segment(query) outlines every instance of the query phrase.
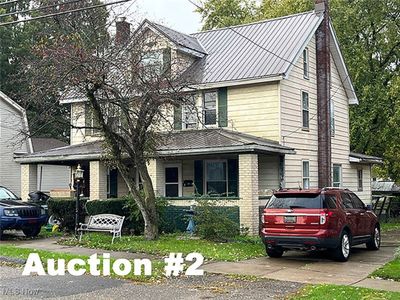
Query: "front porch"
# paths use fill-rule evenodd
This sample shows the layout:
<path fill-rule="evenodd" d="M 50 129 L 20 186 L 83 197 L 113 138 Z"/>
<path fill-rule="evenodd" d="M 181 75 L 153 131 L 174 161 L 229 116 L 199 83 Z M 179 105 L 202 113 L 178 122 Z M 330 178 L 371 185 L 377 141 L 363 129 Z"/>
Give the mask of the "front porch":
<path fill-rule="evenodd" d="M 168 144 L 162 146 L 157 152 L 157 156 L 149 161 L 148 170 L 157 196 L 169 199 L 171 205 L 183 207 L 193 205 L 196 198 L 204 196 L 228 200 L 219 202 L 221 206 L 233 206 L 238 207 L 240 225 L 248 228 L 251 234 L 258 234 L 260 206 L 265 205 L 265 200 L 259 200 L 264 197 L 270 195 L 272 190 L 279 188 L 284 177 L 284 155 L 293 153 L 292 149 L 282 146 L 275 142 L 231 131 L 219 129 L 212 130 L 184 131 L 171 134 Z M 37 180 L 37 175 L 34 171 L 36 163 L 55 163 L 71 165 L 71 182 L 73 182 L 73 172 L 79 162 L 85 171 L 85 186 L 83 194 L 93 200 L 122 197 L 128 193 L 128 189 L 118 171 L 108 168 L 101 158 L 102 141 L 98 141 L 61 148 L 43 153 L 38 153 L 16 159 L 21 163 L 22 177 L 22 196 L 25 200 Z M 137 173 L 136 182 L 140 188 L 141 180 Z"/>

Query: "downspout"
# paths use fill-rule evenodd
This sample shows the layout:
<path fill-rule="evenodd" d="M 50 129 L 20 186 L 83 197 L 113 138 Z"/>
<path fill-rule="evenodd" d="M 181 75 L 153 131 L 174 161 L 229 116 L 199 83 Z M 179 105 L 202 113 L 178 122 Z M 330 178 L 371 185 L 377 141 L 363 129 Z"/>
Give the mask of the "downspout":
<path fill-rule="evenodd" d="M 332 185 L 332 174 L 331 169 L 332 163 L 331 154 L 332 156 L 331 145 L 331 127 L 330 122 L 331 118 L 330 105 L 331 92 L 330 88 L 331 76 L 330 51 L 329 47 L 330 43 L 329 10 L 329 5 L 328 0 L 315 0 L 315 12 L 318 14 L 323 15 L 324 19 L 316 31 L 317 74 L 317 98 L 318 120 L 318 185 L 320 188 L 327 187 Z"/>

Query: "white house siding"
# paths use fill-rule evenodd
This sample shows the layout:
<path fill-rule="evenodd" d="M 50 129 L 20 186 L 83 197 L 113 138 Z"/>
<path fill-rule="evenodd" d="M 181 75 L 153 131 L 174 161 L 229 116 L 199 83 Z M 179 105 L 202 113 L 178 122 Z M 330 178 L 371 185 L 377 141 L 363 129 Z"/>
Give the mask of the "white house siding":
<path fill-rule="evenodd" d="M 38 175 L 37 184 L 37 190 L 45 192 L 49 192 L 53 189 L 69 189 L 70 187 L 69 185 L 71 181 L 70 179 L 71 169 L 69 166 L 53 165 L 43 165 L 39 164 L 37 167 L 37 177 Z"/>
<path fill-rule="evenodd" d="M 268 194 L 270 190 L 279 189 L 279 156 L 259 155 L 258 159 L 259 167 L 259 172 L 258 170 L 259 178 L 259 194 L 264 195 Z"/>
<path fill-rule="evenodd" d="M 309 79 L 303 78 L 303 61 L 302 54 L 293 68 L 288 79 L 282 80 L 280 86 L 280 101 L 281 143 L 286 146 L 295 148 L 296 155 L 286 155 L 285 160 L 285 187 L 290 188 L 297 188 L 302 185 L 302 161 L 307 159 L 310 163 L 310 187 L 318 187 L 318 135 L 317 112 L 317 94 L 316 71 L 316 61 L 315 40 L 313 37 L 308 45 L 309 55 Z M 309 93 L 309 110 L 310 126 L 309 131 L 302 130 L 302 91 Z"/>
<path fill-rule="evenodd" d="M 268 84 L 262 84 L 245 86 L 231 87 L 228 88 L 228 127 L 232 128 L 237 131 L 272 140 L 279 141 L 279 106 L 278 83 L 270 83 Z"/>
<path fill-rule="evenodd" d="M 25 137 L 22 133 L 24 126 L 23 118 L 21 113 L 13 107 L 7 103 L 0 97 L 0 185 L 8 188 L 18 195 L 21 193 L 21 179 L 20 165 L 13 160 L 14 152 L 22 152 L 27 153 L 28 151 L 27 143 Z"/>
<path fill-rule="evenodd" d="M 101 139 L 100 135 L 93 136 L 85 134 L 85 103 L 80 102 L 78 103 L 71 103 L 71 120 L 70 143 L 71 145 L 94 141 Z"/>

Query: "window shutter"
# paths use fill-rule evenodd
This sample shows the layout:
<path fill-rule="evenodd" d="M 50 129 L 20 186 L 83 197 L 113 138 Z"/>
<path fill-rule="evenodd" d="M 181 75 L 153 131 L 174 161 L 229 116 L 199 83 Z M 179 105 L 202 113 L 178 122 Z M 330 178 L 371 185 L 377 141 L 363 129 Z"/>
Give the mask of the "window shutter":
<path fill-rule="evenodd" d="M 228 159 L 228 196 L 238 196 L 238 160 L 236 159 Z"/>
<path fill-rule="evenodd" d="M 85 131 L 85 136 L 87 136 L 91 135 L 91 131 L 92 131 L 90 127 L 91 127 L 92 112 L 89 104 L 85 104 L 84 110 L 85 122 L 85 128 L 84 133 Z"/>
<path fill-rule="evenodd" d="M 169 75 L 171 70 L 171 50 L 170 48 L 167 48 L 163 49 L 163 72 L 165 75 Z"/>
<path fill-rule="evenodd" d="M 181 130 L 182 128 L 182 107 L 174 107 L 174 130 Z"/>
<path fill-rule="evenodd" d="M 204 192 L 203 187 L 203 161 L 201 160 L 195 160 L 194 163 L 194 177 L 195 193 L 198 194 L 203 195 Z"/>
<path fill-rule="evenodd" d="M 220 88 L 218 91 L 218 123 L 219 127 L 227 127 L 228 123 L 227 109 L 227 89 L 225 86 L 224 88 Z"/>

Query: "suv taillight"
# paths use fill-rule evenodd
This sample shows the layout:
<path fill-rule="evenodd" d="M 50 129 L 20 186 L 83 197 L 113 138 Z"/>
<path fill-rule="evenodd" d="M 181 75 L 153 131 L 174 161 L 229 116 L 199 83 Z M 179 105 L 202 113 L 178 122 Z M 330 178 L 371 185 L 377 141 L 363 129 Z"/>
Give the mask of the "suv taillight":
<path fill-rule="evenodd" d="M 333 213 L 330 211 L 322 211 L 320 215 L 320 224 L 322 225 L 326 224 L 330 216 L 332 216 Z"/>

